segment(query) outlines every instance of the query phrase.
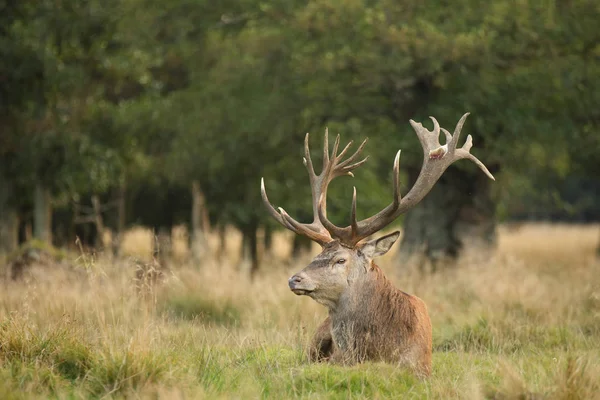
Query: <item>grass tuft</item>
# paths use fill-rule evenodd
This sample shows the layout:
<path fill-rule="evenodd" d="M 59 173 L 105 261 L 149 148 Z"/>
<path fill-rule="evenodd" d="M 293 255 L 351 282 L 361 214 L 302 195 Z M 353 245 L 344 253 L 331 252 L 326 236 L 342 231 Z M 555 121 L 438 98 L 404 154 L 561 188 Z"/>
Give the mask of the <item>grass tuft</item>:
<path fill-rule="evenodd" d="M 194 294 L 170 294 L 161 302 L 161 309 L 174 317 L 186 320 L 193 320 L 205 323 L 229 326 L 235 326 L 239 325 L 241 318 L 241 313 L 239 309 L 228 300 L 219 302 L 219 301 L 207 298 L 203 296 Z"/>

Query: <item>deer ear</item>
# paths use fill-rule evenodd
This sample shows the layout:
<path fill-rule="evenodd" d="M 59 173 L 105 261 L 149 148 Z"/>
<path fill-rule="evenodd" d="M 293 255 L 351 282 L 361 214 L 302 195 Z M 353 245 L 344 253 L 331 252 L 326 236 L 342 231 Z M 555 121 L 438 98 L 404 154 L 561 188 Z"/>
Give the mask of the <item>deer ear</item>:
<path fill-rule="evenodd" d="M 383 255 L 387 253 L 398 238 L 400 234 L 399 230 L 395 232 L 373 240 L 369 241 L 362 245 L 361 249 L 360 249 L 367 258 L 372 259 Z"/>

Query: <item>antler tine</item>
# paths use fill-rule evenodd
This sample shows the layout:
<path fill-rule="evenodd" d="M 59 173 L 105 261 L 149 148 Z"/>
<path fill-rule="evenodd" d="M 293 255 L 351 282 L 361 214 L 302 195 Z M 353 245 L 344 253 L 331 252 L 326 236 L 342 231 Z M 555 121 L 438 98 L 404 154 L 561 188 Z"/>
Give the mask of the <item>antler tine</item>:
<path fill-rule="evenodd" d="M 353 141 L 351 139 L 348 143 L 340 153 L 337 157 L 340 159 L 342 158 L 351 146 L 353 143 Z"/>
<path fill-rule="evenodd" d="M 340 137 L 339 133 L 336 137 L 331 155 L 329 155 L 328 140 L 328 129 L 326 128 L 324 143 L 324 157 L 322 171 L 320 175 L 315 179 L 316 183 L 313 186 L 313 203 L 314 219 L 313 224 L 318 224 L 321 228 L 325 229 L 322 224 L 318 216 L 320 212 L 326 215 L 326 195 L 328 186 L 331 180 L 340 175 L 337 166 L 340 156 L 337 156 L 340 141 Z M 349 143 L 342 152 L 342 154 L 346 151 L 351 143 Z M 321 197 L 324 197 L 324 203 L 320 202 Z"/>
<path fill-rule="evenodd" d="M 358 228 L 356 212 L 357 200 L 357 194 L 356 187 L 353 187 L 353 196 L 352 200 L 351 217 L 351 227 L 352 235 L 354 236 L 358 234 Z"/>
<path fill-rule="evenodd" d="M 368 142 L 368 138 L 365 138 L 354 153 L 349 157 L 338 165 L 341 167 L 345 167 L 349 164 L 354 162 L 354 161 L 362 151 L 367 142 Z M 345 150 L 341 153 L 344 153 L 346 149 L 343 149 Z M 343 155 L 340 155 L 340 159 L 341 157 Z"/>
<path fill-rule="evenodd" d="M 332 158 L 335 160 L 339 159 L 338 158 L 337 153 L 339 146 L 340 140 L 340 136 L 339 133 L 336 137 L 334 144 L 334 145 L 331 158 Z M 335 166 L 335 161 L 332 163 L 329 164 L 333 167 Z"/>
<path fill-rule="evenodd" d="M 453 149 L 455 149 L 458 143 L 461 134 L 462 128 L 467 118 L 470 114 L 471 113 L 467 112 L 461 117 L 456 126 L 452 136 L 452 140 L 450 141 L 449 146 Z"/>
<path fill-rule="evenodd" d="M 399 179 L 399 163 L 401 152 L 399 149 L 394 159 L 393 172 L 393 204 L 397 207 L 401 200 L 400 188 Z"/>
<path fill-rule="evenodd" d="M 279 212 L 282 218 L 287 224 L 288 229 L 290 229 L 295 232 L 298 233 L 302 232 L 304 230 L 304 226 L 291 217 L 287 213 L 283 208 L 279 207 L 278 208 Z"/>
<path fill-rule="evenodd" d="M 452 134 L 448 133 L 450 132 L 443 128 L 441 128 L 442 131 L 445 135 L 446 141 L 446 145 L 448 145 L 452 140 Z"/>
<path fill-rule="evenodd" d="M 368 156 L 366 157 L 360 161 L 350 165 L 348 165 L 342 168 L 339 168 L 339 170 L 336 175 L 336 176 L 345 175 L 354 176 L 352 172 L 351 171 L 357 168 L 367 162 L 368 158 Z"/>
<path fill-rule="evenodd" d="M 271 204 L 266 193 L 265 185 L 264 181 L 264 177 L 261 177 L 261 196 L 264 204 L 271 215 L 274 218 L 283 226 L 288 229 L 294 230 L 292 226 L 288 224 L 286 220 L 282 216 Z"/>
<path fill-rule="evenodd" d="M 339 232 L 340 228 L 335 225 L 328 220 L 325 211 L 326 207 L 325 205 L 326 197 L 324 193 L 321 193 L 319 200 L 319 206 L 317 209 L 318 213 L 318 217 L 322 224 L 328 232 L 332 233 L 334 232 L 338 234 L 331 234 L 335 237 L 340 237 Z"/>
<path fill-rule="evenodd" d="M 470 150 L 472 146 L 472 136 L 468 134 L 465 144 L 460 149 L 456 149 L 455 153 L 456 153 L 457 157 L 462 158 L 466 158 L 470 160 L 474 163 L 491 179 L 495 181 L 495 177 L 491 174 L 487 168 L 480 160 L 470 153 Z"/>
<path fill-rule="evenodd" d="M 305 138 L 304 145 L 304 149 L 305 155 L 303 159 L 303 162 L 308 171 L 311 184 L 314 182 L 315 174 L 313 165 L 312 160 L 310 155 L 309 142 L 309 133 L 306 133 Z"/>
<path fill-rule="evenodd" d="M 464 124 L 467 118 L 471 114 L 467 112 L 461 118 L 458 122 L 455 128 L 454 133 L 452 136 L 453 149 L 455 149 L 455 154 L 457 159 L 461 159 L 466 158 L 470 160 L 476 164 L 489 178 L 495 181 L 494 177 L 483 163 L 473 155 L 469 152 L 472 147 L 472 136 L 468 135 L 466 140 L 462 147 L 458 149 L 456 149 L 461 132 Z M 447 131 L 445 133 L 449 134 Z"/>
<path fill-rule="evenodd" d="M 431 119 L 434 125 L 434 129 L 433 134 L 437 137 L 435 138 L 439 138 L 440 128 L 440 126 L 437 120 L 432 116 L 428 117 Z"/>
<path fill-rule="evenodd" d="M 329 152 L 328 133 L 328 127 L 326 127 L 324 138 L 323 156 L 323 160 L 324 166 L 329 163 Z"/>

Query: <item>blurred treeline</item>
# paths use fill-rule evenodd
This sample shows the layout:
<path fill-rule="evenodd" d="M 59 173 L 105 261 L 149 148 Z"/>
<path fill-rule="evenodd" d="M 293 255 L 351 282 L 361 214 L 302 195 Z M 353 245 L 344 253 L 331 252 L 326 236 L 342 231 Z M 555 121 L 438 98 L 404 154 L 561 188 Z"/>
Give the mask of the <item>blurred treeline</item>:
<path fill-rule="evenodd" d="M 450 131 L 463 113 L 470 112 L 464 131 L 475 139 L 473 151 L 497 177 L 497 183 L 488 184 L 482 174 L 464 160 L 451 168 L 422 207 L 426 211 L 404 221 L 416 228 L 445 229 L 452 243 L 432 244 L 452 255 L 463 232 L 480 232 L 455 226 L 486 224 L 486 233 L 501 219 L 592 221 L 600 220 L 600 128 L 600 2 L 596 0 L 548 1 L 530 0 L 516 1 L 324 0 L 310 1 L 284 0 L 0 0 L 0 248 L 10 250 L 31 235 L 58 245 L 72 244 L 75 236 L 93 243 L 99 229 L 109 227 L 117 234 L 135 223 L 158 229 L 186 222 L 200 242 L 204 231 L 233 224 L 243 232 L 251 253 L 256 246 L 258 228 L 265 229 L 266 241 L 276 226 L 261 205 L 259 183 L 263 175 L 271 201 L 302 221 L 311 219 L 310 192 L 302 160 L 304 134 L 309 131 L 317 165 L 324 129 L 342 136 L 342 142 L 370 137 L 365 153 L 371 157 L 350 183 L 347 177 L 332 185 L 329 208 L 334 220 L 341 224 L 347 219 L 353 184 L 357 186 L 360 219 L 391 201 L 391 168 L 396 149 L 403 148 L 401 164 L 404 185 L 409 186 L 420 168 L 421 148 L 407 120 L 412 119 L 431 127 L 430 114 Z"/>

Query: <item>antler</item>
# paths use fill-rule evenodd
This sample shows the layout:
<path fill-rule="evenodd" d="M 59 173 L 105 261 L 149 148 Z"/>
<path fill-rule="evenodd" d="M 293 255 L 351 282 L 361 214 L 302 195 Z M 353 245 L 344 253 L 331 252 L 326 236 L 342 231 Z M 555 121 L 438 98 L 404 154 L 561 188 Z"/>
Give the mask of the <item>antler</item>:
<path fill-rule="evenodd" d="M 334 239 L 322 223 L 319 216 L 326 216 L 326 196 L 329 183 L 336 177 L 346 175 L 354 176 L 351 171 L 367 161 L 368 157 L 356 162 L 356 160 L 367 142 L 366 138 L 354 153 L 343 161 L 344 156 L 352 144 L 351 140 L 338 155 L 337 153 L 341 136 L 337 135 L 331 155 L 329 153 L 328 130 L 326 130 L 324 139 L 323 160 L 322 174 L 316 175 L 310 155 L 309 146 L 309 133 L 306 134 L 304 147 L 305 155 L 303 162 L 308 171 L 311 186 L 314 221 L 308 224 L 300 223 L 291 217 L 280 206 L 277 211 L 269 201 L 266 192 L 263 177 L 261 181 L 261 193 L 263 201 L 269 212 L 281 225 L 298 234 L 306 236 L 322 245 Z"/>
<path fill-rule="evenodd" d="M 456 161 L 465 158 L 473 161 L 490 179 L 496 180 L 482 162 L 470 153 L 472 145 L 472 138 L 470 134 L 462 148 L 456 148 L 463 125 L 469 113 L 465 113 L 457 124 L 453 134 L 442 128 L 434 117 L 430 117 L 434 125 L 434 131 L 429 131 L 420 124 L 409 120 L 421 143 L 424 153 L 424 161 L 419 175 L 414 185 L 406 195 L 402 197 L 399 190 L 399 166 L 400 150 L 396 155 L 393 167 L 393 202 L 377 214 L 362 221 L 356 222 L 356 187 L 354 190 L 351 213 L 351 225 L 343 228 L 338 227 L 328 220 L 325 213 L 325 193 L 320 194 L 319 205 L 316 209 L 320 220 L 325 229 L 334 237 L 346 244 L 353 246 L 363 239 L 380 230 L 421 201 L 449 166 Z M 439 141 L 440 129 L 445 135 L 447 143 L 442 146 Z"/>

